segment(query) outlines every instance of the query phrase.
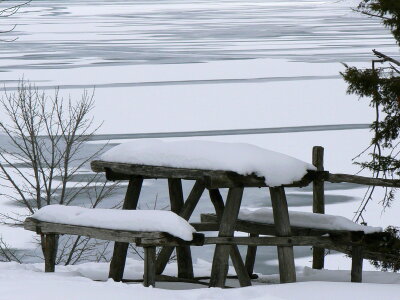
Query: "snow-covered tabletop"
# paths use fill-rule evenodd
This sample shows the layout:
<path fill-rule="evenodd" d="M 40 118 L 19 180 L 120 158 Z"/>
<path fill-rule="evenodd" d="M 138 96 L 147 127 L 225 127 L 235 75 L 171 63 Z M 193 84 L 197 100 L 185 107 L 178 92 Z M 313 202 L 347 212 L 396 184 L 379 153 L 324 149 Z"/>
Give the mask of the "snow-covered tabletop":
<path fill-rule="evenodd" d="M 353 222 L 345 217 L 325 214 L 320 214 L 305 212 L 289 211 L 290 222 L 291 226 L 329 230 L 359 231 L 362 231 L 367 234 L 378 232 L 382 232 L 382 228 L 378 227 L 364 226 Z M 255 210 L 241 209 L 239 215 L 239 219 L 242 220 L 268 224 L 274 224 L 273 212 L 271 208 L 261 208 Z"/>
<path fill-rule="evenodd" d="M 272 187 L 292 183 L 300 180 L 307 174 L 308 170 L 315 170 L 316 168 L 310 164 L 287 155 L 269 150 L 249 144 L 241 143 L 232 143 L 192 140 L 190 141 L 165 141 L 154 139 L 148 139 L 146 140 L 138 140 L 121 144 L 111 149 L 102 155 L 100 159 L 103 161 L 110 162 L 181 168 L 194 169 L 209 170 L 232 171 L 242 175 L 247 175 L 254 174 L 260 177 L 264 177 L 267 185 Z"/>
<path fill-rule="evenodd" d="M 165 232 L 189 242 L 193 239 L 193 235 L 196 231 L 186 220 L 171 211 L 157 210 L 131 210 L 109 209 L 99 209 L 101 208 L 91 209 L 75 206 L 49 205 L 40 209 L 30 217 L 40 221 L 57 223 L 71 225 L 84 226 L 107 229 L 150 232 L 154 231 L 161 232 Z"/>

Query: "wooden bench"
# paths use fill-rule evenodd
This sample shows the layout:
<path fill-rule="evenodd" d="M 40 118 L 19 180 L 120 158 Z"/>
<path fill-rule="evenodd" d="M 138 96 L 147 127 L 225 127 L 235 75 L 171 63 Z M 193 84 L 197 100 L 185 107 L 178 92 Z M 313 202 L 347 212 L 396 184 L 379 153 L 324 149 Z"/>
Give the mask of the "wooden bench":
<path fill-rule="evenodd" d="M 379 250 L 388 240 L 393 238 L 384 232 L 364 233 L 363 231 L 337 230 L 291 225 L 291 237 L 279 237 L 274 222 L 256 222 L 247 220 L 243 220 L 239 218 L 236 222 L 235 231 L 246 232 L 251 237 L 232 237 L 228 238 L 212 237 L 206 237 L 204 243 L 209 244 L 248 245 L 245 266 L 250 277 L 253 273 L 256 254 L 258 246 L 313 246 L 333 250 L 344 253 L 352 257 L 351 282 L 362 282 L 362 269 L 363 259 L 383 259 L 384 255 Z M 216 214 L 201 214 L 201 223 L 196 223 L 192 224 L 197 230 L 206 231 L 211 231 L 218 230 L 219 224 L 219 220 Z"/>
<path fill-rule="evenodd" d="M 44 253 L 45 259 L 45 272 L 55 272 L 55 265 L 57 236 L 64 234 L 86 236 L 97 239 L 113 241 L 125 243 L 135 243 L 136 245 L 144 248 L 144 272 L 143 285 L 147 287 L 150 286 L 155 286 L 156 276 L 156 270 L 155 266 L 156 258 L 156 246 L 182 246 L 187 245 L 196 246 L 200 246 L 204 244 L 204 235 L 200 233 L 193 233 L 193 239 L 189 242 L 176 237 L 166 232 L 154 231 L 136 231 L 109 229 L 58 223 L 41 221 L 29 216 L 24 223 L 24 229 L 34 231 L 38 234 L 44 235 L 45 241 L 45 249 Z"/>

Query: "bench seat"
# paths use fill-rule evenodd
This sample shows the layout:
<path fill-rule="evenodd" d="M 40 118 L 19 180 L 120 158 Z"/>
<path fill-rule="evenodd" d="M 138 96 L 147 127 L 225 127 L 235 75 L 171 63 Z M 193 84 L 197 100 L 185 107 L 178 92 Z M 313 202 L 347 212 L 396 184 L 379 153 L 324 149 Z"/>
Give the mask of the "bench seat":
<path fill-rule="evenodd" d="M 57 236 L 64 234 L 84 236 L 104 240 L 126 243 L 133 243 L 144 248 L 145 252 L 144 286 L 155 286 L 155 274 L 156 246 L 181 246 L 185 245 L 202 246 L 204 242 L 204 235 L 196 232 L 194 228 L 185 220 L 172 212 L 166 211 L 143 211 L 103 209 L 90 209 L 79 207 L 70 207 L 58 205 L 50 205 L 41 209 L 31 217 L 25 219 L 24 228 L 44 236 L 45 247 L 44 251 L 46 272 L 55 272 L 55 263 Z M 164 221 L 161 217 L 165 217 Z"/>
<path fill-rule="evenodd" d="M 251 276 L 253 270 L 257 246 L 311 246 L 329 249 L 344 253 L 352 257 L 352 281 L 359 281 L 361 277 L 358 275 L 362 270 L 362 259 L 392 259 L 391 254 L 385 253 L 384 249 L 389 241 L 393 242 L 393 238 L 386 232 L 382 232 L 382 229 L 378 227 L 362 226 L 342 217 L 302 212 L 289 212 L 291 233 L 291 237 L 282 237 L 278 236 L 275 227 L 272 210 L 268 208 L 262 208 L 254 211 L 242 210 L 239 214 L 239 218 L 236 222 L 235 227 L 235 231 L 250 233 L 250 237 L 205 237 L 205 244 L 225 244 L 248 245 L 248 250 L 246 260 L 246 268 Z M 216 214 L 201 214 L 201 223 L 192 223 L 196 230 L 209 231 L 214 231 L 219 229 L 219 221 Z"/>

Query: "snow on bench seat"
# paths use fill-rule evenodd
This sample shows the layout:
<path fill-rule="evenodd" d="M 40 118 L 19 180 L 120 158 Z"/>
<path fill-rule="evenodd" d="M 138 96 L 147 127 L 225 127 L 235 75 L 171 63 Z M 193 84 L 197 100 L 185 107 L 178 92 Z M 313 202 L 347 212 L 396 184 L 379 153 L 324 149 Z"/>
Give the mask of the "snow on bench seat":
<path fill-rule="evenodd" d="M 353 222 L 345 217 L 325 214 L 320 214 L 305 212 L 289 211 L 290 222 L 291 226 L 309 228 L 328 230 L 351 231 L 362 231 L 366 234 L 381 232 L 382 228 L 378 227 L 364 226 Z M 240 220 L 248 221 L 266 224 L 274 224 L 273 212 L 271 208 L 261 208 L 255 210 L 241 209 L 239 215 Z"/>
<path fill-rule="evenodd" d="M 135 210 L 103 209 L 99 208 L 91 209 L 75 206 L 49 205 L 40 209 L 31 216 L 34 219 L 45 222 L 57 223 L 70 225 L 83 226 L 107 229 L 132 231 L 155 232 L 164 232 L 186 241 L 192 241 L 195 230 L 187 221 L 171 211 L 153 210 Z"/>
<path fill-rule="evenodd" d="M 209 170 L 232 171 L 242 175 L 248 175 L 253 174 L 265 178 L 265 183 L 269 186 L 278 186 L 295 182 L 300 180 L 306 175 L 308 170 L 315 170 L 316 168 L 312 165 L 287 155 L 272 151 L 252 145 L 243 143 L 230 143 L 192 140 L 190 141 L 169 141 L 167 142 L 155 139 L 149 139 L 147 140 L 139 140 L 121 144 L 111 149 L 102 155 L 100 159 L 107 162 L 123 163 L 193 169 Z"/>

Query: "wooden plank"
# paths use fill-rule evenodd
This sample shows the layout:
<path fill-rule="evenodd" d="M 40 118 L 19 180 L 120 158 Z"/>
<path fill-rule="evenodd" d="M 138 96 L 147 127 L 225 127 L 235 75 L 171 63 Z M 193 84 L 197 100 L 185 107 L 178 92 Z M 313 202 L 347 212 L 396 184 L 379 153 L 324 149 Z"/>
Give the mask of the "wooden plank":
<path fill-rule="evenodd" d="M 34 231 L 40 234 L 50 235 L 55 234 L 65 234 L 86 236 L 97 239 L 113 241 L 120 241 L 123 243 L 135 243 L 139 245 L 144 245 L 149 246 L 153 244 L 156 245 L 191 245 L 200 246 L 204 245 L 204 234 L 200 233 L 193 233 L 193 241 L 185 241 L 168 233 L 162 232 L 126 231 L 83 226 L 47 222 L 41 221 L 31 218 L 27 218 L 24 223 L 24 229 Z"/>
<path fill-rule="evenodd" d="M 210 244 L 237 245 L 260 246 L 311 246 L 315 245 L 329 248 L 329 247 L 338 245 L 351 246 L 352 242 L 349 240 L 347 241 L 343 239 L 339 242 L 335 242 L 332 238 L 328 237 L 301 236 L 281 237 L 273 237 L 267 236 L 269 237 L 206 237 L 204 241 L 204 245 Z"/>
<path fill-rule="evenodd" d="M 203 246 L 204 244 L 204 234 L 200 233 L 193 233 L 193 239 L 190 241 L 186 241 L 176 237 L 172 236 L 167 237 L 163 238 L 142 238 L 137 240 L 136 243 L 139 246 L 145 247 L 148 246 L 159 246 L 157 247 L 166 246 L 174 246 L 170 248 L 174 248 L 176 246 Z"/>
<path fill-rule="evenodd" d="M 236 225 L 235 230 L 254 234 L 267 235 L 276 235 L 276 231 L 275 226 L 273 223 L 268 224 L 242 220 L 236 220 Z M 343 235 L 347 235 L 350 231 L 320 229 L 301 227 L 295 226 L 291 226 L 292 236 L 321 236 L 327 234 Z M 201 214 L 201 221 L 206 223 L 205 227 L 213 228 L 211 224 L 218 221 L 216 214 Z M 208 231 L 206 230 L 200 230 L 203 231 Z M 213 229 L 209 231 L 214 231 Z"/>
<path fill-rule="evenodd" d="M 379 178 L 373 178 L 355 175 L 344 174 L 340 174 L 326 173 L 325 171 L 325 181 L 328 181 L 332 183 L 351 183 L 363 185 L 378 186 L 385 187 L 389 187 L 400 188 L 400 180 L 396 180 Z"/>
<path fill-rule="evenodd" d="M 24 223 L 24 229 L 44 234 L 50 234 L 55 233 L 59 234 L 80 235 L 102 240 L 116 241 L 126 243 L 135 243 L 138 238 L 151 238 L 158 239 L 167 238 L 171 236 L 164 232 L 142 232 L 121 230 L 98 228 L 94 227 L 71 225 L 67 224 L 55 223 L 41 221 L 31 218 L 27 218 Z"/>
<path fill-rule="evenodd" d="M 325 214 L 325 204 L 324 185 L 324 181 L 323 176 L 316 176 L 313 182 L 313 213 Z M 318 171 L 324 171 L 324 163 L 323 165 L 324 157 L 324 148 L 319 146 L 314 146 L 312 154 L 312 164 L 316 167 Z M 312 267 L 315 269 L 323 269 L 324 267 L 325 249 L 318 247 L 313 247 L 313 262 Z"/>
<path fill-rule="evenodd" d="M 178 269 L 178 277 L 183 278 L 187 278 L 191 279 L 194 277 L 193 272 L 193 266 L 191 253 L 190 246 L 180 246 L 176 248 Z M 177 178 L 168 178 L 169 193 L 171 206 L 171 211 L 175 212 L 175 213 L 179 214 L 183 208 L 184 202 L 181 179 Z"/>
<path fill-rule="evenodd" d="M 219 227 L 219 223 L 215 222 L 191 222 L 190 225 L 194 227 L 196 231 L 201 232 L 214 231 L 218 231 Z"/>
<path fill-rule="evenodd" d="M 208 283 L 203 281 L 208 279 L 211 277 L 196 277 L 193 279 L 181 278 L 172 276 L 164 275 L 156 275 L 155 280 L 156 278 L 156 282 L 179 282 L 196 284 L 208 286 Z M 122 282 L 131 283 L 136 283 L 143 282 L 143 279 L 123 279 Z M 237 276 L 229 276 L 229 278 L 233 279 L 237 279 Z M 233 287 L 227 286 L 224 287 L 228 288 L 232 288 Z M 257 277 L 258 278 L 253 278 L 255 279 L 259 278 Z M 96 280 L 99 281 L 101 280 Z"/>
<path fill-rule="evenodd" d="M 222 216 L 220 226 L 219 233 L 218 237 L 228 237 L 233 236 L 235 225 L 238 215 L 243 194 L 243 186 L 238 188 L 233 188 L 229 189 L 228 195 L 225 208 Z M 231 247 L 228 245 L 216 245 L 213 260 L 212 266 L 212 270 L 210 282 L 210 287 L 224 287 L 228 270 L 228 265 L 229 255 Z"/>
<path fill-rule="evenodd" d="M 184 204 L 182 209 L 179 215 L 186 220 L 189 220 L 201 197 L 205 189 L 204 182 L 201 180 L 196 180 L 196 181 L 187 199 Z M 156 265 L 156 274 L 161 274 L 164 270 L 173 252 L 174 247 L 167 247 L 167 246 L 162 248 L 162 249 L 158 255 Z"/>
<path fill-rule="evenodd" d="M 152 286 L 155 287 L 155 280 L 156 276 L 155 271 L 156 249 L 156 247 L 145 247 L 144 250 L 144 276 L 143 285 L 146 287 Z"/>
<path fill-rule="evenodd" d="M 249 276 L 251 276 L 253 275 L 255 262 L 257 250 L 257 246 L 248 246 L 247 250 L 245 263 L 245 267 Z M 258 234 L 250 234 L 250 238 L 259 237 Z"/>
<path fill-rule="evenodd" d="M 46 234 L 44 237 L 44 250 L 45 268 L 45 272 L 54 272 L 55 270 L 55 263 L 57 254 L 58 236 L 59 235 L 53 234 Z"/>
<path fill-rule="evenodd" d="M 266 187 L 265 178 L 254 175 L 242 175 L 232 171 L 191 169 L 156 166 L 108 162 L 96 160 L 91 162 L 91 167 L 94 172 L 106 172 L 107 179 L 112 180 L 123 180 L 129 178 L 129 176 L 142 176 L 145 178 L 167 178 L 193 180 L 204 180 L 206 187 L 212 189 L 220 188 L 243 187 Z M 309 185 L 315 176 L 315 171 L 309 171 L 302 179 L 291 184 L 284 185 L 290 187 L 301 187 Z"/>
<path fill-rule="evenodd" d="M 125 265 L 125 264 L 129 243 L 114 242 L 114 248 L 113 255 L 110 263 L 109 278 L 111 278 L 115 281 L 122 281 Z M 123 209 L 133 210 L 136 209 L 138 202 L 143 182 L 143 177 L 130 178 L 123 205 Z"/>
<path fill-rule="evenodd" d="M 291 229 L 290 225 L 288 209 L 286 197 L 283 187 L 275 187 L 270 189 L 271 199 L 273 210 L 274 220 L 276 228 L 276 232 L 277 236 L 291 236 Z M 280 277 L 280 282 L 285 283 L 296 282 L 296 276 L 294 259 L 293 246 L 277 246 L 278 254 Z"/>

